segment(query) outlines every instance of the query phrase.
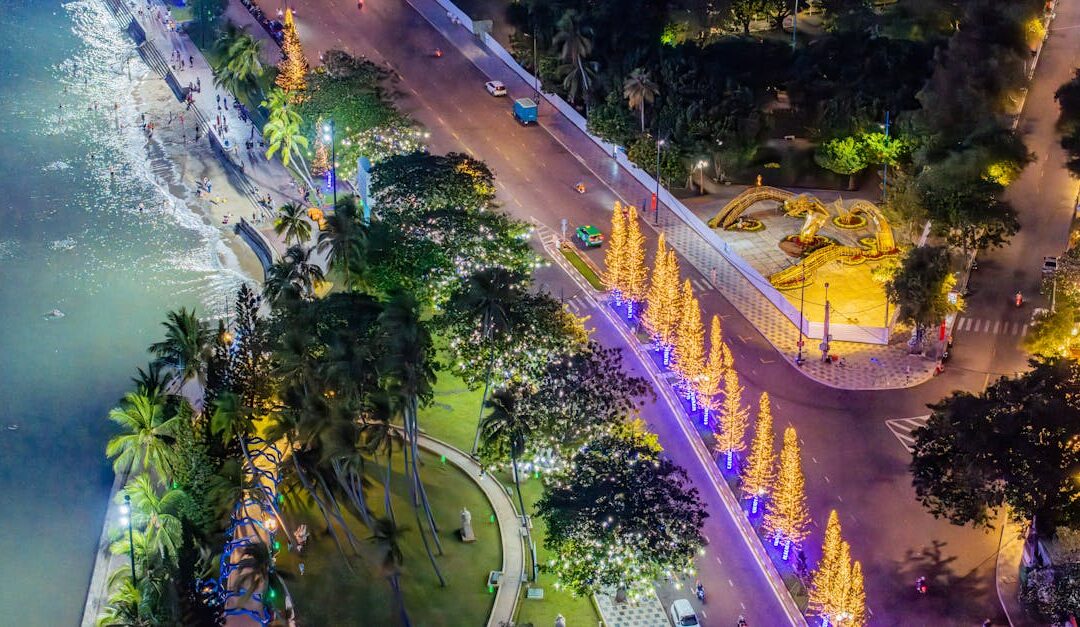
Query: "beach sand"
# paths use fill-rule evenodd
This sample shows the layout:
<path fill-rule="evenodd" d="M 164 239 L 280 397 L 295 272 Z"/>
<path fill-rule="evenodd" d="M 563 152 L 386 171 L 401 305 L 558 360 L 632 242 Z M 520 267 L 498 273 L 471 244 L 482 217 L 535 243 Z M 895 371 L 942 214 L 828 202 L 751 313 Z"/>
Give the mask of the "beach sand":
<path fill-rule="evenodd" d="M 230 180 L 229 172 L 209 143 L 204 129 L 196 143 L 194 117 L 156 74 L 148 73 L 135 89 L 134 96 L 139 111 L 145 114 L 146 123 L 154 125 L 153 133 L 147 138 L 146 149 L 152 170 L 173 197 L 186 205 L 189 210 L 201 216 L 206 223 L 222 231 L 224 240 L 235 255 L 244 274 L 261 282 L 263 275 L 262 266 L 247 244 L 233 231 L 241 216 L 263 229 L 269 225 L 264 211 L 259 212 L 250 200 L 242 194 Z M 209 178 L 211 193 L 200 190 L 200 183 L 204 177 Z M 137 115 L 124 123 L 141 126 L 143 117 Z M 147 212 L 163 209 L 159 207 L 144 207 Z"/>

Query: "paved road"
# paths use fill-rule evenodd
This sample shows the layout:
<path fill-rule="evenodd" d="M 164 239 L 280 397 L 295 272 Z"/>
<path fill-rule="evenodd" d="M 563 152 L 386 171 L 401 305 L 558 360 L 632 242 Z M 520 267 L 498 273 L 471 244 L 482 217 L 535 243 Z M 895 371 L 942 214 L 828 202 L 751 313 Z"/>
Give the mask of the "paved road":
<path fill-rule="evenodd" d="M 914 500 L 907 471 L 908 453 L 885 420 L 926 415 L 925 406 L 957 388 L 978 389 L 986 382 L 985 367 L 963 355 L 964 339 L 959 337 L 956 361 L 946 374 L 917 389 L 875 393 L 858 393 L 829 389 L 804 379 L 781 360 L 769 343 L 716 292 L 703 292 L 700 299 L 706 312 L 721 315 L 750 399 L 766 388 L 771 394 L 779 428 L 795 424 L 803 440 L 811 510 L 816 520 L 824 520 L 830 508 L 838 508 L 856 557 L 863 559 L 874 625 L 974 625 L 989 617 L 1003 625 L 993 585 L 993 565 L 999 536 L 934 521 Z M 431 148 L 435 151 L 465 150 L 488 162 L 497 173 L 500 198 L 509 212 L 525 219 L 534 218 L 554 229 L 565 216 L 572 224 L 607 223 L 614 194 L 601 186 L 579 160 L 540 128 L 522 128 L 511 118 L 508 100 L 489 98 L 482 88 L 485 77 L 403 0 L 369 0 L 361 14 L 354 3 L 337 0 L 312 0 L 297 21 L 301 37 L 311 57 L 336 46 L 388 63 L 400 74 L 401 106 L 432 131 Z M 686 466 L 702 490 L 712 513 L 706 533 L 712 541 L 702 565 L 712 612 L 724 617 L 720 625 L 745 603 L 751 624 L 781 624 L 783 613 L 748 551 L 740 545 L 692 445 L 660 405 L 645 409 L 670 455 Z M 578 296 L 578 286 L 558 271 L 541 271 L 539 280 L 588 314 L 589 301 Z M 929 596 L 915 599 L 912 583 L 918 575 L 929 575 L 934 583 Z M 599 338 L 615 346 L 624 341 L 594 315 Z M 582 197 L 571 189 L 579 179 L 588 182 L 590 192 Z M 429 55 L 437 46 L 447 53 L 438 60 Z M 690 277 L 701 282 L 705 278 L 688 271 Z"/>

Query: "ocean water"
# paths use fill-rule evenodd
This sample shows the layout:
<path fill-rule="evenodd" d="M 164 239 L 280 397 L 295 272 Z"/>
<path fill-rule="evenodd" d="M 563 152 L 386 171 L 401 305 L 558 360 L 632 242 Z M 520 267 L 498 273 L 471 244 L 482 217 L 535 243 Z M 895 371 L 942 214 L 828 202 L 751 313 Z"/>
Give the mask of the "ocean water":
<path fill-rule="evenodd" d="M 137 124 L 118 130 L 117 120 L 133 122 L 136 112 L 131 87 L 149 73 L 100 1 L 0 0 L 0 626 L 75 626 L 81 614 L 113 476 L 103 450 L 112 430 L 105 415 L 130 386 L 129 379 L 147 360 L 146 346 L 160 336 L 160 323 L 168 309 L 193 305 L 207 313 L 221 313 L 228 295 L 244 278 L 218 231 L 192 212 L 155 177 L 154 167 Z M 47 315 L 57 309 L 63 317 Z"/>

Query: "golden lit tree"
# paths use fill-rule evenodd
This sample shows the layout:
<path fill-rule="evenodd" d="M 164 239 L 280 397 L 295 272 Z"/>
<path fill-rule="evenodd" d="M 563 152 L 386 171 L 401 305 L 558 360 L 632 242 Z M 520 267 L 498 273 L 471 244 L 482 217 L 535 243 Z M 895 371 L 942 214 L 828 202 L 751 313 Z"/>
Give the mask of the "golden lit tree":
<path fill-rule="evenodd" d="M 711 321 L 709 353 L 705 368 L 698 385 L 698 393 L 704 409 L 703 416 L 704 425 L 708 426 L 710 412 L 718 407 L 717 396 L 720 392 L 723 384 L 727 361 L 726 355 L 727 349 L 723 341 L 720 319 L 718 315 L 714 315 Z"/>
<path fill-rule="evenodd" d="M 691 282 L 686 279 L 682 293 L 682 303 L 683 309 L 676 336 L 674 370 L 679 374 L 691 402 L 692 412 L 697 410 L 697 387 L 705 370 L 704 339 L 704 331 L 699 304 L 693 293 Z"/>
<path fill-rule="evenodd" d="M 771 404 L 767 393 L 763 392 L 760 397 L 758 417 L 755 426 L 755 432 L 747 459 L 747 465 L 740 488 L 745 497 L 752 499 L 751 512 L 756 514 L 760 503 L 772 488 L 775 480 L 776 467 L 776 455 L 774 451 L 774 438 L 773 419 L 771 413 Z"/>
<path fill-rule="evenodd" d="M 283 56 L 278 65 L 278 75 L 274 83 L 288 94 L 292 103 L 301 100 L 299 93 L 307 89 L 306 77 L 309 71 L 309 67 L 304 55 L 299 38 L 296 32 L 292 11 L 289 9 L 285 11 L 282 47 Z"/>
<path fill-rule="evenodd" d="M 742 402 L 742 396 L 743 388 L 739 383 L 737 374 L 733 369 L 726 372 L 724 376 L 724 398 L 719 407 L 719 416 L 717 422 L 715 446 L 717 451 L 726 456 L 726 468 L 731 469 L 733 465 L 734 454 L 745 449 L 745 436 L 748 424 L 749 410 Z"/>
<path fill-rule="evenodd" d="M 325 174 L 330 170 L 329 159 L 329 154 L 325 144 L 320 140 L 316 140 L 315 153 L 311 165 L 311 171 L 313 175 L 317 177 Z"/>
<path fill-rule="evenodd" d="M 612 214 L 611 227 L 605 254 L 605 284 L 614 294 L 618 303 L 622 301 L 621 286 L 625 274 L 626 236 L 626 219 L 620 203 L 616 202 L 615 209 Z"/>
<path fill-rule="evenodd" d="M 657 335 L 667 303 L 664 299 L 666 293 L 668 272 L 667 257 L 667 250 L 665 234 L 661 232 L 658 237 L 656 252 L 653 261 L 653 265 L 649 277 L 649 286 L 645 298 L 646 308 L 642 316 L 642 321 L 649 334 L 653 336 Z"/>
<path fill-rule="evenodd" d="M 840 615 L 838 617 L 837 623 L 845 627 L 863 627 L 867 624 L 866 599 L 861 563 L 856 560 L 852 566 L 850 574 L 850 582 Z"/>
<path fill-rule="evenodd" d="M 766 533 L 774 538 L 774 545 L 784 542 L 783 559 L 788 559 L 792 545 L 798 547 L 807 535 L 810 521 L 805 492 L 805 479 L 801 466 L 801 457 L 797 435 L 794 427 L 789 427 L 784 430 L 783 443 L 780 455 L 778 472 L 773 492 L 767 504 L 764 520 Z"/>
<path fill-rule="evenodd" d="M 850 565 L 840 563 L 842 539 L 840 525 L 837 510 L 831 510 L 827 524 L 822 549 L 822 555 L 817 568 L 813 573 L 809 591 L 808 608 L 818 615 L 831 618 L 841 603 L 842 592 L 839 588 L 845 579 L 843 571 Z"/>
<path fill-rule="evenodd" d="M 633 317 L 634 303 L 644 301 L 646 294 L 646 286 L 647 272 L 645 262 L 645 238 L 641 231 L 636 208 L 631 205 L 627 212 L 625 264 L 623 281 L 621 287 L 622 295 L 628 300 L 627 313 L 628 317 Z"/>

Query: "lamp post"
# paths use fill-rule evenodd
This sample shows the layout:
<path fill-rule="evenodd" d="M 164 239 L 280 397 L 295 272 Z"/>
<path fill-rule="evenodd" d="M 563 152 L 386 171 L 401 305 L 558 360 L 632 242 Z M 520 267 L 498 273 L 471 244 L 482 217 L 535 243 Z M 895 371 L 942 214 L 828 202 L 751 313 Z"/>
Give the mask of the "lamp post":
<path fill-rule="evenodd" d="M 336 210 L 336 162 L 335 127 L 334 122 L 332 119 L 323 125 L 323 140 L 330 143 L 331 147 L 331 168 L 330 183 L 332 188 L 333 200 L 333 206 Z"/>
<path fill-rule="evenodd" d="M 801 367 L 805 360 L 803 356 L 804 336 L 803 330 L 804 324 L 805 283 L 805 266 L 800 262 L 801 273 L 800 300 L 799 338 L 797 343 L 798 353 L 797 351 L 796 364 Z"/>
<path fill-rule="evenodd" d="M 882 202 L 887 202 L 887 192 L 888 170 L 888 161 L 886 158 L 885 161 L 883 171 Z M 890 112 L 886 110 L 885 115 L 884 134 L 887 146 L 889 138 L 890 128 Z"/>
<path fill-rule="evenodd" d="M 701 195 L 704 195 L 705 193 L 703 182 L 704 174 L 704 169 L 708 164 L 706 160 L 700 160 L 696 165 L 699 172 L 699 186 Z"/>
<path fill-rule="evenodd" d="M 659 225 L 659 202 L 660 180 L 660 156 L 661 150 L 665 143 L 665 140 L 661 139 L 658 136 L 656 146 L 657 157 L 656 160 L 656 185 L 654 197 L 654 225 Z"/>
<path fill-rule="evenodd" d="M 124 504 L 119 507 L 122 515 L 120 520 L 121 524 L 127 527 L 129 538 L 129 553 L 132 575 L 133 585 L 138 586 L 138 580 L 135 565 L 133 538 L 133 532 L 131 516 L 131 500 L 130 495 L 125 494 L 124 499 Z"/>
<path fill-rule="evenodd" d="M 792 15 L 793 19 L 792 48 L 793 52 L 796 48 L 797 21 L 798 5 L 798 0 L 794 0 L 794 10 Z"/>

